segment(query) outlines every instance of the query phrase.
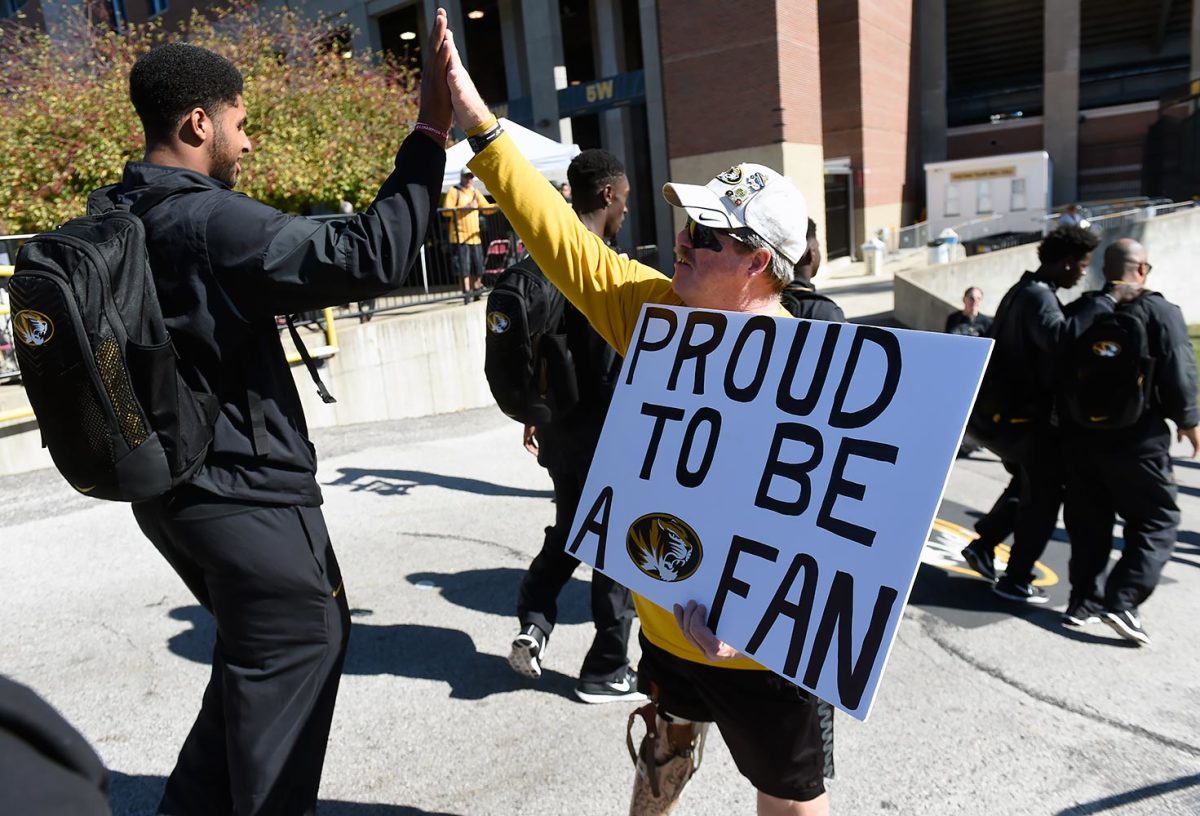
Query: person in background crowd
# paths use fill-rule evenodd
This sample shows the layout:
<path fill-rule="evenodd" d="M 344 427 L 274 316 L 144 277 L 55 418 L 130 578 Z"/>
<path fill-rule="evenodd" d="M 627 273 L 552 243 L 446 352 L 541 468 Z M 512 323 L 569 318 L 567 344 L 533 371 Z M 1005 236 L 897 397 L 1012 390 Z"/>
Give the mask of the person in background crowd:
<path fill-rule="evenodd" d="M 817 292 L 812 280 L 816 275 L 822 260 L 820 243 L 817 237 L 815 222 L 810 217 L 807 222 L 805 254 L 793 270 L 792 279 L 785 287 L 781 295 L 781 303 L 786 310 L 795 317 L 836 322 L 845 322 L 845 317 L 840 307 L 830 298 Z"/>
<path fill-rule="evenodd" d="M 1194 459 L 1200 446 L 1196 361 L 1181 310 L 1157 292 L 1147 292 L 1124 309 L 1144 320 L 1153 366 L 1149 405 L 1133 426 L 1111 430 L 1087 429 L 1071 421 L 1069 411 L 1062 411 L 1067 462 L 1064 522 L 1071 541 L 1070 579 L 1071 597 L 1062 622 L 1076 626 L 1101 620 L 1111 626 L 1119 635 L 1141 646 L 1150 643 L 1139 609 L 1154 590 L 1173 551 L 1180 522 L 1177 493 L 1169 450 L 1172 436 L 1166 420 L 1176 424 L 1178 439 L 1188 439 Z M 1134 240 L 1121 239 L 1108 246 L 1104 258 L 1105 287 L 1066 307 L 1069 315 L 1086 310 L 1088 300 L 1103 300 L 1120 284 L 1142 287 L 1151 270 L 1146 248 Z M 1124 521 L 1122 554 L 1102 587 L 1099 581 L 1109 562 L 1116 515 Z"/>
<path fill-rule="evenodd" d="M 1072 288 L 1082 279 L 1099 239 L 1095 234 L 1077 226 L 1059 226 L 1038 247 L 1039 269 L 1027 273 L 1006 293 L 998 309 L 991 333 L 996 343 L 972 417 L 971 433 L 1017 472 L 1019 494 L 1013 539 L 1005 574 L 994 583 L 993 592 L 1006 599 L 1035 604 L 1047 603 L 1046 591 L 1034 585 L 1035 567 L 1055 529 L 1063 493 L 1064 468 L 1060 431 L 1054 416 L 1056 363 L 1060 352 L 1097 313 L 1114 309 L 1109 298 L 1092 298 L 1079 312 L 1068 319 L 1056 294 L 1059 288 Z M 995 542 L 979 539 L 962 551 L 967 563 L 987 578 L 993 563 Z M 1124 286 L 1115 297 L 1128 300 L 1137 297 L 1138 291 Z"/>
<path fill-rule="evenodd" d="M 1058 226 L 1075 226 L 1085 229 L 1090 228 L 1090 223 L 1086 218 L 1081 208 L 1078 204 L 1072 203 L 1067 206 L 1057 219 Z"/>
<path fill-rule="evenodd" d="M 963 297 L 963 309 L 950 314 L 947 318 L 944 330 L 947 333 L 979 337 L 987 336 L 992 326 L 993 319 L 980 313 L 980 308 L 983 298 L 983 291 L 978 287 L 972 286 L 967 289 Z"/>
<path fill-rule="evenodd" d="M 480 212 L 489 213 L 497 211 L 474 185 L 474 174 L 465 168 L 461 171 L 459 184 L 447 192 L 443 202 L 443 217 L 449 220 L 448 234 L 451 251 L 451 266 L 461 281 L 464 305 L 480 299 L 482 292 L 482 278 L 484 266 L 480 218 Z"/>
<path fill-rule="evenodd" d="M 572 185 L 568 182 L 563 182 L 558 187 L 559 192 L 568 203 L 572 203 Z"/>
<path fill-rule="evenodd" d="M 580 562 L 564 550 L 622 363 L 615 351 L 598 335 L 579 311 L 568 303 L 565 314 L 566 334 L 579 389 L 579 405 L 565 417 L 539 426 L 525 426 L 524 445 L 549 472 L 554 487 L 555 523 L 546 529 L 544 544 L 521 581 L 516 609 L 521 628 L 512 644 L 508 661 L 515 671 L 531 678 L 540 678 L 546 648 L 557 619 L 557 598 Z M 634 611 L 630 591 L 597 570 L 591 575 L 591 609 L 596 632 L 579 674 L 576 696 L 588 703 L 646 699 L 637 690 L 637 675 L 630 667 L 627 652 Z M 602 150 L 585 150 L 574 158 L 567 172 L 576 195 L 572 204 L 583 226 L 606 241 L 613 242 L 625 218 L 629 187 L 623 164 L 612 154 Z"/>

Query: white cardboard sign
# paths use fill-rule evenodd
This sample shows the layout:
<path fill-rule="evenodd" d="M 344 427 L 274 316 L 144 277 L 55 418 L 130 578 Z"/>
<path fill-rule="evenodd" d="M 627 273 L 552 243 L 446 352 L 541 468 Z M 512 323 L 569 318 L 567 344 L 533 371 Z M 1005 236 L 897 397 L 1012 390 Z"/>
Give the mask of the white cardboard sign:
<path fill-rule="evenodd" d="M 633 335 L 567 545 L 568 551 L 664 609 L 693 600 L 706 604 L 716 635 L 759 663 L 862 720 L 868 714 L 991 348 L 991 341 L 959 336 L 646 304 Z"/>

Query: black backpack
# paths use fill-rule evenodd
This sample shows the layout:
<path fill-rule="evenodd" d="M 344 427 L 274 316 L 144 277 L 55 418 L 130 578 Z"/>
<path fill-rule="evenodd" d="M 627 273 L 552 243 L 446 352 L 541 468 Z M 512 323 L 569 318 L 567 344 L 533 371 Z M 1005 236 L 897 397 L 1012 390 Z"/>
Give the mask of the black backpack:
<path fill-rule="evenodd" d="M 1114 312 L 1101 315 L 1072 343 L 1064 356 L 1060 376 L 1060 403 L 1070 419 L 1081 427 L 1092 429 L 1118 429 L 1134 425 L 1146 411 L 1151 401 L 1155 361 L 1151 354 L 1144 309 L 1136 303 L 1119 306 Z"/>
<path fill-rule="evenodd" d="M 496 403 L 507 416 L 525 424 L 537 425 L 562 418 L 579 403 L 579 386 L 565 328 L 567 310 L 573 307 L 530 258 L 526 257 L 500 275 L 488 297 L 486 315 L 485 374 Z"/>
<path fill-rule="evenodd" d="M 175 350 L 164 322 L 149 264 L 141 215 L 168 196 L 190 190 L 148 190 L 132 208 L 94 212 L 28 240 L 19 252 L 10 286 L 11 309 L 21 375 L 45 444 L 60 472 L 76 490 L 87 495 L 116 501 L 142 501 L 159 495 L 188 480 L 201 465 L 212 436 L 218 401 L 211 395 L 193 392 L 178 374 Z"/>

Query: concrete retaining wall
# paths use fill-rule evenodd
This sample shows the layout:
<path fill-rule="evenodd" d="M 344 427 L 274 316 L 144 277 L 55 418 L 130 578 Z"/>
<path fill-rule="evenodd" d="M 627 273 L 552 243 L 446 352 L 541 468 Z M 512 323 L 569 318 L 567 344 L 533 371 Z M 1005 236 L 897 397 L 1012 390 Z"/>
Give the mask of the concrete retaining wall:
<path fill-rule="evenodd" d="M 495 405 L 483 373 L 485 329 L 483 301 L 466 306 L 440 307 L 420 313 L 378 320 L 338 332 L 339 353 L 327 360 L 321 374 L 338 403 L 327 405 L 322 403 L 304 366 L 293 368 L 310 428 L 392 419 L 401 419 Z"/>
<path fill-rule="evenodd" d="M 1030 244 L 950 263 L 895 273 L 895 319 L 909 328 L 941 332 L 947 315 L 961 307 L 962 295 L 968 286 L 979 286 L 984 290 L 983 313 L 993 314 L 1007 289 L 1018 280 L 1023 272 L 1037 268 L 1036 244 Z M 1147 285 L 1181 307 L 1189 324 L 1200 322 L 1200 276 L 1196 271 L 1200 257 L 1200 212 L 1198 208 L 1126 225 L 1121 230 L 1109 229 L 1096 253 L 1087 278 L 1073 290 L 1059 292 L 1063 302 L 1069 302 L 1086 290 L 1102 286 L 1101 264 L 1105 247 L 1114 240 L 1128 236 L 1144 244 L 1154 268 Z"/>
<path fill-rule="evenodd" d="M 485 330 L 483 302 L 468 306 L 438 307 L 424 312 L 376 320 L 360 326 L 339 326 L 338 353 L 324 362 L 320 375 L 338 402 L 327 406 L 321 401 L 304 365 L 292 367 L 310 428 L 432 415 L 494 405 L 483 371 Z M 42 449 L 36 421 L 30 420 L 0 427 L 0 476 L 54 466 L 47 451 Z"/>

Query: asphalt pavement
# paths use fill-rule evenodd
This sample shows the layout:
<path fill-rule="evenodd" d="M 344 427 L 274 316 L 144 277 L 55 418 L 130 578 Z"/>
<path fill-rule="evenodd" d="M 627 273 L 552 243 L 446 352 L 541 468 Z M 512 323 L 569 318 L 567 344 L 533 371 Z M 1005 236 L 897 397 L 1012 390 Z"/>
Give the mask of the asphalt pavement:
<path fill-rule="evenodd" d="M 517 584 L 553 515 L 549 478 L 520 446 L 520 427 L 493 410 L 316 431 L 327 519 L 341 563 L 355 623 L 321 790 L 323 815 L 624 814 L 633 774 L 624 739 L 630 704 L 587 706 L 572 697 L 574 676 L 591 638 L 584 567 L 561 598 L 561 624 L 551 640 L 547 674 L 537 683 L 514 675 L 504 659 L 516 627 L 512 612 Z M 834 814 L 1199 814 L 1200 790 L 1200 470 L 1195 462 L 1177 462 L 1184 521 L 1178 549 L 1155 596 L 1142 608 L 1152 645 L 1136 649 L 1101 625 L 1070 631 L 1057 622 L 1065 597 L 1066 541 L 1060 530 L 1038 570 L 1054 601 L 1049 607 L 1018 609 L 994 597 L 957 557 L 971 520 L 998 495 L 1007 477 L 994 457 L 978 455 L 958 460 L 870 719 L 862 724 L 840 714 L 836 721 L 836 778 L 829 783 Z M 0 546 L 8 590 L 0 609 L 0 670 L 40 691 L 92 742 L 112 772 L 115 814 L 150 814 L 198 707 L 215 634 L 211 621 L 137 529 L 127 508 L 75 495 L 51 470 L 0 478 Z M 715 732 L 700 771 L 683 795 L 677 814 L 754 813 L 754 798 Z"/>

